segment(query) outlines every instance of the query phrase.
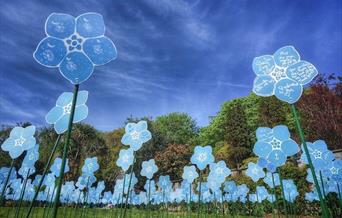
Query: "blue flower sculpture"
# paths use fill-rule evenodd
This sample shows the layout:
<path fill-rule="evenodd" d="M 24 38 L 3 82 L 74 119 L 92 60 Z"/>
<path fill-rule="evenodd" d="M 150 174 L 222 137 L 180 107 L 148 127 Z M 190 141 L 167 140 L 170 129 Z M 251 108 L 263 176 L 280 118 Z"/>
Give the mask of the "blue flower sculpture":
<path fill-rule="evenodd" d="M 122 144 L 126 145 L 130 145 L 131 148 L 135 151 L 139 150 L 141 148 L 142 144 L 148 141 L 152 138 L 150 131 L 148 131 L 147 126 L 147 122 L 145 121 L 140 121 L 137 123 L 128 123 L 125 128 L 125 133 L 121 140 Z"/>
<path fill-rule="evenodd" d="M 290 202 L 294 202 L 296 198 L 299 194 L 297 190 L 297 188 L 292 179 L 287 179 L 289 180 L 283 180 L 283 187 L 284 191 L 285 199 Z"/>
<path fill-rule="evenodd" d="M 134 157 L 133 153 L 133 149 L 129 148 L 130 149 L 121 149 L 119 153 L 119 157 L 117 161 L 116 162 L 117 166 L 121 167 L 124 172 L 125 170 L 125 173 L 128 169 L 133 163 Z"/>
<path fill-rule="evenodd" d="M 39 146 L 37 143 L 34 147 L 28 150 L 27 151 L 27 152 L 23 161 L 23 163 L 24 163 L 29 166 L 33 166 L 35 162 L 39 159 Z"/>
<path fill-rule="evenodd" d="M 342 183 L 342 160 L 340 160 L 336 159 L 336 160 L 330 162 L 323 171 L 323 174 L 327 177 L 332 179 L 338 182 Z"/>
<path fill-rule="evenodd" d="M 93 175 L 95 171 L 97 171 L 99 168 L 99 164 L 97 162 L 97 157 L 93 157 L 91 158 L 86 158 L 84 164 L 82 168 L 82 173 L 85 175 Z"/>
<path fill-rule="evenodd" d="M 316 170 L 323 170 L 334 158 L 334 157 L 333 153 L 329 150 L 328 149 L 326 143 L 322 140 L 318 140 L 313 143 L 307 142 L 307 146 L 310 156 L 313 165 Z M 303 146 L 302 147 L 303 152 L 301 156 L 301 160 L 308 165 L 308 161 Z"/>
<path fill-rule="evenodd" d="M 81 15 L 76 18 L 67 14 L 57 13 L 53 13 L 46 19 L 45 30 L 47 37 L 42 40 L 37 47 L 33 55 L 33 56 L 38 63 L 47 67 L 58 67 L 61 74 L 73 84 L 79 84 L 87 80 L 92 75 L 94 68 L 94 66 L 103 65 L 111 61 L 117 57 L 117 51 L 112 41 L 108 38 L 104 36 L 105 32 L 105 26 L 103 18 L 100 14 L 90 12 Z"/>
<path fill-rule="evenodd" d="M 248 167 L 246 171 L 246 175 L 250 177 L 254 182 L 256 182 L 261 178 L 265 177 L 265 173 L 262 168 L 263 167 L 261 167 L 257 164 L 250 162 L 248 163 Z"/>
<path fill-rule="evenodd" d="M 170 176 L 168 175 L 164 176 L 161 176 L 159 177 L 158 186 L 164 191 L 168 189 L 170 186 L 171 188 L 172 182 L 171 184 Z"/>
<path fill-rule="evenodd" d="M 256 131 L 257 142 L 254 146 L 253 152 L 258 156 L 267 160 L 271 163 L 275 165 L 276 167 L 284 165 L 288 156 L 291 156 L 299 152 L 299 148 L 296 142 L 290 138 L 290 133 L 286 125 L 277 125 L 273 129 L 265 127 L 259 127 Z"/>
<path fill-rule="evenodd" d="M 18 157 L 26 150 L 28 150 L 32 148 L 36 145 L 36 140 L 34 137 L 35 130 L 35 126 L 29 126 L 25 128 L 21 127 L 15 127 L 11 130 L 9 138 L 5 140 L 1 146 L 1 150 L 8 151 L 11 158 L 14 159 Z"/>
<path fill-rule="evenodd" d="M 68 128 L 69 118 L 70 118 L 72 105 L 73 93 L 69 92 L 63 92 L 58 98 L 56 102 L 56 106 L 51 109 L 47 114 L 45 118 L 47 123 L 55 125 L 54 126 L 54 128 L 57 134 L 61 134 L 65 132 Z M 85 119 L 88 115 L 88 107 L 85 105 L 88 98 L 88 91 L 79 91 L 78 94 L 75 108 L 75 112 L 74 116 L 73 123 L 76 123 L 81 121 Z"/>
<path fill-rule="evenodd" d="M 211 163 L 209 166 L 210 170 L 209 177 L 211 176 L 219 183 L 223 183 L 227 177 L 231 174 L 231 170 L 227 167 L 225 162 L 221 160 L 222 161 L 220 161 L 216 163 Z"/>
<path fill-rule="evenodd" d="M 214 162 L 214 157 L 212 154 L 212 147 L 210 146 L 206 146 L 204 147 L 200 146 L 196 146 L 194 150 L 194 153 L 191 158 L 191 163 L 196 165 L 199 168 L 197 169 L 203 170 L 207 167 L 206 166 Z"/>
<path fill-rule="evenodd" d="M 140 173 L 143 176 L 149 178 L 147 179 L 152 179 L 153 175 L 158 171 L 158 167 L 156 166 L 155 161 L 154 159 L 151 159 L 147 161 L 143 161 L 142 164 L 142 169 Z"/>
<path fill-rule="evenodd" d="M 59 177 L 61 168 L 62 160 L 61 158 L 57 157 L 54 161 L 53 165 L 50 167 L 50 171 L 57 177 Z M 67 173 L 69 171 L 68 160 L 67 158 L 65 167 L 64 172 L 65 173 Z"/>
<path fill-rule="evenodd" d="M 314 65 L 308 62 L 301 60 L 299 54 L 293 46 L 286 46 L 279 49 L 272 55 L 265 55 L 254 58 L 252 65 L 253 70 L 257 77 L 255 78 L 253 86 L 253 92 L 260 96 L 270 96 L 275 95 L 279 100 L 287 102 L 291 104 L 299 100 L 303 91 L 303 85 L 309 84 L 318 73 Z"/>
<path fill-rule="evenodd" d="M 278 173 L 273 173 L 273 179 L 272 178 L 272 173 L 268 172 L 267 171 L 266 175 L 263 180 L 270 188 L 274 188 L 274 186 L 278 186 L 280 185 L 280 178 Z M 274 179 L 274 184 L 273 186 L 273 181 Z"/>
<path fill-rule="evenodd" d="M 193 182 L 197 177 L 198 179 L 199 174 L 197 173 L 196 168 L 195 166 L 184 166 L 183 171 L 182 178 L 188 182 L 189 184 L 193 183 Z"/>

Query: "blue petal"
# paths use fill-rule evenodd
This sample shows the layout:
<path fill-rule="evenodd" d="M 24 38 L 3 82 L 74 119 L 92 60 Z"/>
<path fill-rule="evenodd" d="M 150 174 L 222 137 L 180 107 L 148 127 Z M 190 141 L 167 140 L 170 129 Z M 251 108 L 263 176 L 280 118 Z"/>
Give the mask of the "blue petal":
<path fill-rule="evenodd" d="M 146 130 L 147 130 L 147 122 L 143 120 L 141 121 L 139 121 L 135 126 L 135 130 L 139 132 Z"/>
<path fill-rule="evenodd" d="M 292 104 L 299 100 L 300 96 L 301 97 L 303 89 L 302 86 L 295 81 L 290 79 L 283 79 L 276 83 L 275 88 L 275 95 L 278 99 L 289 103 Z"/>
<path fill-rule="evenodd" d="M 253 70 L 256 75 L 263 75 L 270 74 L 273 70 L 275 66 L 274 60 L 272 55 L 262 55 L 264 56 L 256 57 L 254 59 L 252 65 Z"/>
<path fill-rule="evenodd" d="M 53 124 L 59 119 L 60 119 L 63 114 L 63 110 L 64 111 L 62 107 L 61 107 L 55 106 L 57 107 L 52 108 L 47 114 L 45 118 L 47 123 L 52 124 Z"/>
<path fill-rule="evenodd" d="M 26 138 L 26 139 L 23 145 L 22 144 L 22 149 L 24 150 L 28 150 L 32 148 L 36 145 L 36 140 L 35 138 L 31 136 L 32 137 Z"/>
<path fill-rule="evenodd" d="M 65 56 L 67 52 L 65 45 L 63 41 L 59 39 L 51 37 L 46 37 L 40 42 L 35 51 L 33 54 L 33 56 L 37 62 L 41 64 L 42 65 L 49 67 L 55 67 L 59 65 Z"/>
<path fill-rule="evenodd" d="M 287 156 L 291 156 L 297 154 L 299 151 L 300 150 L 298 145 L 294 140 L 290 139 L 285 141 L 281 144 L 281 148 L 282 150 L 286 155 Z"/>
<path fill-rule="evenodd" d="M 74 84 L 79 84 L 85 81 L 90 77 L 93 72 L 94 67 L 92 63 L 87 56 L 80 52 L 71 52 L 65 57 L 60 65 L 60 71 L 64 77 Z"/>
<path fill-rule="evenodd" d="M 256 134 L 257 140 L 262 141 L 266 141 L 268 142 L 272 140 L 273 138 L 273 133 L 271 128 L 265 127 L 258 127 L 256 131 Z"/>
<path fill-rule="evenodd" d="M 9 150 L 9 155 L 10 155 L 12 159 L 14 159 L 20 156 L 23 152 L 24 151 L 21 146 L 15 146 L 10 149 L 12 150 Z"/>
<path fill-rule="evenodd" d="M 326 152 L 324 151 L 328 150 L 327 147 L 327 145 L 324 140 L 318 140 L 314 142 L 311 147 L 312 149 L 316 149 L 322 152 Z"/>
<path fill-rule="evenodd" d="M 66 106 L 72 102 L 73 94 L 74 93 L 69 92 L 65 92 L 61 94 L 58 98 L 56 102 L 56 105 L 62 107 Z"/>
<path fill-rule="evenodd" d="M 253 86 L 253 92 L 258 95 L 261 96 L 272 96 L 274 93 L 274 86 L 276 82 L 271 76 L 265 75 L 261 75 L 263 76 L 258 76 L 254 79 Z"/>
<path fill-rule="evenodd" d="M 267 157 L 272 150 L 272 146 L 268 143 L 260 141 L 257 141 L 254 146 L 253 152 L 258 156 L 261 157 Z"/>
<path fill-rule="evenodd" d="M 300 56 L 299 54 L 293 46 L 286 46 L 277 50 L 274 54 L 274 59 L 276 64 L 281 67 L 288 67 L 296 63 L 300 60 Z"/>
<path fill-rule="evenodd" d="M 281 166 L 285 164 L 286 160 L 287 157 L 285 156 L 284 152 L 283 152 L 279 150 L 275 150 L 271 152 L 268 157 L 268 160 L 276 166 Z"/>
<path fill-rule="evenodd" d="M 59 13 L 53 13 L 46 19 L 45 30 L 47 35 L 62 39 L 64 39 L 68 37 L 74 33 L 75 31 L 75 18 L 72 16 L 67 14 Z"/>
<path fill-rule="evenodd" d="M 314 65 L 311 64 L 311 63 L 304 61 L 299 61 L 299 62 L 287 68 L 286 73 L 288 77 L 294 80 L 303 85 L 310 83 L 314 77 L 318 75 L 318 72 Z"/>
<path fill-rule="evenodd" d="M 152 137 L 151 133 L 147 130 L 143 131 L 140 133 L 140 138 L 142 142 L 146 142 L 150 140 Z"/>
<path fill-rule="evenodd" d="M 284 141 L 289 139 L 290 137 L 290 133 L 287 126 L 283 125 L 278 125 L 273 128 L 273 133 L 275 138 L 281 141 Z"/>
<path fill-rule="evenodd" d="M 10 137 L 13 138 L 17 138 L 21 137 L 24 130 L 24 128 L 22 127 L 14 127 L 11 131 L 10 133 Z"/>
<path fill-rule="evenodd" d="M 76 105 L 77 106 L 85 104 L 88 98 L 88 91 L 82 90 L 83 91 L 79 91 L 78 93 Z"/>
<path fill-rule="evenodd" d="M 101 65 L 105 64 L 109 62 L 117 57 L 117 51 L 112 41 L 106 37 L 99 37 L 101 38 L 96 38 L 88 39 L 84 42 L 83 47 L 83 49 L 86 54 L 95 65 Z"/>
<path fill-rule="evenodd" d="M 82 36 L 87 38 L 91 37 L 95 37 L 102 36 L 105 32 L 105 27 L 102 15 L 96 13 L 90 12 L 92 13 L 87 13 L 83 14 L 76 18 L 76 31 Z"/>
<path fill-rule="evenodd" d="M 3 143 L 1 146 L 1 149 L 5 151 L 8 151 L 12 149 L 12 147 L 14 147 L 15 142 L 13 138 L 9 137 L 11 138 L 7 138 Z"/>
<path fill-rule="evenodd" d="M 80 105 L 75 108 L 75 112 L 74 116 L 73 123 L 76 123 L 81 121 L 85 119 L 88 115 L 88 107 L 85 105 Z"/>
<path fill-rule="evenodd" d="M 132 140 L 131 135 L 126 133 L 125 133 L 122 138 L 121 141 L 122 144 L 126 145 L 130 145 Z"/>
<path fill-rule="evenodd" d="M 70 114 L 66 114 L 64 115 L 55 123 L 54 128 L 57 133 L 57 134 L 61 134 L 65 132 L 67 130 L 68 126 L 69 118 L 70 118 Z"/>
<path fill-rule="evenodd" d="M 30 126 L 26 126 L 28 127 L 24 128 L 22 135 L 24 138 L 28 137 L 32 137 L 35 133 L 36 128 L 34 128 L 36 127 L 32 125 Z"/>

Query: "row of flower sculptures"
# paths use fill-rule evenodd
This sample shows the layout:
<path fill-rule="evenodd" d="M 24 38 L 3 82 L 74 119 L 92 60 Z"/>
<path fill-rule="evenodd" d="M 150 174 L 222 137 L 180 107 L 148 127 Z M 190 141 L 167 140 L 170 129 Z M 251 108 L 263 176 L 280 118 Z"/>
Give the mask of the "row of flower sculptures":
<path fill-rule="evenodd" d="M 152 137 L 145 121 L 126 124 L 122 143 L 130 148 L 121 150 L 116 164 L 125 172 L 123 178 L 116 181 L 113 192 L 104 192 L 104 181 L 97 182 L 97 187 L 92 186 L 97 180 L 93 173 L 99 169 L 96 157 L 86 159 L 80 176 L 77 182 L 70 181 L 63 183 L 64 174 L 69 171 L 67 153 L 73 124 L 84 120 L 88 114 L 87 100 L 88 92 L 78 90 L 80 84 L 88 79 L 96 66 L 106 64 L 117 57 L 116 49 L 112 41 L 104 36 L 105 27 L 102 15 L 95 13 L 85 13 L 76 18 L 69 15 L 53 13 L 48 17 L 45 25 L 46 37 L 39 44 L 33 56 L 38 63 L 48 67 L 58 67 L 61 74 L 75 86 L 74 92 L 64 92 L 58 98 L 55 105 L 46 116 L 46 122 L 53 125 L 58 136 L 42 175 L 36 175 L 33 181 L 29 177 L 35 173 L 34 163 L 39 159 L 39 147 L 36 143 L 34 126 L 13 128 L 8 139 L 0 146 L 4 151 L 8 151 L 12 159 L 11 167 L 2 167 L 0 175 L 2 192 L 1 203 L 6 199 L 31 201 L 31 205 L 26 217 L 29 217 L 36 200 L 54 202 L 53 217 L 56 217 L 59 203 L 98 203 L 118 205 L 125 205 L 122 216 L 126 215 L 127 204 L 159 204 L 169 202 L 209 202 L 240 201 L 261 202 L 265 200 L 275 202 L 277 198 L 275 191 L 275 186 L 281 186 L 282 196 L 286 201 L 293 202 L 299 194 L 293 179 L 281 179 L 276 169 L 285 164 L 288 157 L 301 153 L 301 160 L 309 166 L 307 180 L 314 184 L 314 189 L 305 196 L 308 201 L 320 200 L 323 216 L 328 218 L 329 214 L 324 197 L 330 192 L 337 192 L 341 198 L 340 188 L 342 184 L 342 162 L 335 159 L 323 140 L 319 140 L 313 143 L 306 143 L 304 137 L 294 103 L 298 101 L 303 91 L 303 85 L 308 84 L 317 74 L 316 68 L 311 64 L 300 59 L 298 52 L 291 46 L 282 47 L 273 54 L 257 57 L 253 60 L 252 69 L 257 76 L 254 81 L 253 92 L 260 96 L 275 96 L 280 100 L 290 104 L 302 144 L 300 149 L 296 142 L 290 138 L 290 132 L 286 126 L 280 125 L 273 128 L 259 127 L 256 131 L 257 140 L 253 152 L 259 158 L 257 163 L 249 162 L 246 173 L 255 183 L 262 178 L 273 192 L 269 193 L 265 186 L 257 186 L 255 193 L 250 193 L 246 184 L 238 185 L 233 181 L 225 181 L 231 172 L 224 161 L 214 162 L 211 146 L 196 146 L 191 159 L 191 166 L 185 166 L 183 172 L 183 181 L 179 187 L 173 187 L 169 176 L 160 176 L 156 187 L 153 177 L 158 169 L 153 159 L 142 162 L 141 175 L 147 178 L 145 187 L 146 192 L 135 193 L 133 187 L 138 181 L 133 171 L 136 161 L 136 152 Z M 57 158 L 51 163 L 63 133 L 66 135 L 62 158 Z M 18 172 L 13 168 L 14 161 L 25 151 L 26 155 Z M 209 166 L 208 182 L 202 182 L 203 172 Z M 193 186 L 196 178 L 198 182 L 196 192 Z M 18 217 L 20 207 L 15 211 Z M 316 179 L 319 174 L 321 183 Z M 16 177 L 21 174 L 22 179 Z M 42 186 L 46 186 L 42 192 Z"/>

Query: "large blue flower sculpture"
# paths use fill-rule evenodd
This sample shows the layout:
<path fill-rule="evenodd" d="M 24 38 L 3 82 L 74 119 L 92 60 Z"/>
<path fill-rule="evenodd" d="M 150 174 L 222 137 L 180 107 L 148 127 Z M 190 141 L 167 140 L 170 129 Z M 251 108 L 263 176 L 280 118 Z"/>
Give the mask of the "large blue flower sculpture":
<path fill-rule="evenodd" d="M 196 146 L 194 150 L 194 153 L 191 158 L 191 163 L 196 165 L 200 171 L 206 168 L 206 166 L 214 162 L 214 157 L 212 154 L 212 147 L 210 146 L 203 146 L 205 147 L 200 146 Z"/>
<path fill-rule="evenodd" d="M 50 171 L 57 177 L 59 177 L 62 163 L 62 159 L 58 157 L 54 160 L 54 161 L 53 165 L 50 167 Z M 68 160 L 67 158 L 65 166 L 64 173 L 67 173 L 69 171 Z"/>
<path fill-rule="evenodd" d="M 95 171 L 97 171 L 99 168 L 99 164 L 97 162 L 97 157 L 93 157 L 91 158 L 86 158 L 84 164 L 82 168 L 82 173 L 85 175 L 93 175 Z"/>
<path fill-rule="evenodd" d="M 42 40 L 37 47 L 33 55 L 37 62 L 47 67 L 58 67 L 61 74 L 73 84 L 79 84 L 87 80 L 93 72 L 94 66 L 103 65 L 109 62 L 117 57 L 117 51 L 112 41 L 108 38 L 104 36 L 105 32 L 105 26 L 102 15 L 91 12 L 80 15 L 76 18 L 67 14 L 57 13 L 53 13 L 46 19 L 45 30 L 47 37 Z"/>
<path fill-rule="evenodd" d="M 182 178 L 188 182 L 189 184 L 193 183 L 193 182 L 197 177 L 198 179 L 199 174 L 197 173 L 196 168 L 195 166 L 184 166 L 183 171 Z"/>
<path fill-rule="evenodd" d="M 216 163 L 211 163 L 209 166 L 210 170 L 209 177 L 213 177 L 219 183 L 223 183 L 227 177 L 231 174 L 231 170 L 227 167 L 225 162 L 222 160 Z"/>
<path fill-rule="evenodd" d="M 63 92 L 58 98 L 56 102 L 56 106 L 51 109 L 47 114 L 45 118 L 47 123 L 55 125 L 53 126 L 57 134 L 61 134 L 65 132 L 68 128 L 69 118 L 70 118 L 72 105 L 73 93 L 69 92 Z M 86 104 L 88 97 L 88 91 L 79 91 L 78 94 L 76 103 L 75 108 L 75 112 L 74 116 L 73 123 L 79 122 L 85 119 L 88 115 L 88 108 Z"/>
<path fill-rule="evenodd" d="M 150 131 L 148 131 L 147 126 L 147 122 L 145 121 L 140 121 L 137 123 L 128 123 L 125 127 L 125 133 L 121 140 L 122 144 L 126 145 L 130 145 L 131 148 L 135 151 L 139 150 L 141 148 L 142 144 L 148 141 L 152 138 Z"/>
<path fill-rule="evenodd" d="M 29 126 L 25 128 L 21 127 L 15 127 L 11 130 L 9 138 L 5 140 L 1 146 L 1 150 L 8 151 L 11 158 L 14 159 L 18 157 L 26 150 L 28 150 L 32 148 L 36 145 L 36 140 L 34 137 L 35 130 L 35 126 Z"/>
<path fill-rule="evenodd" d="M 300 60 L 300 55 L 293 46 L 286 46 L 279 49 L 272 55 L 265 55 L 254 58 L 252 65 L 253 71 L 257 76 L 254 81 L 253 88 L 254 93 L 260 96 L 270 96 L 274 95 L 281 100 L 292 104 L 299 100 L 303 91 L 303 85 L 309 84 L 318 73 L 314 65 L 306 61 Z"/>
<path fill-rule="evenodd" d="M 158 167 L 156 166 L 155 161 L 154 159 L 151 159 L 147 161 L 143 161 L 142 164 L 142 168 L 140 174 L 143 176 L 149 178 L 147 179 L 152 179 L 153 175 L 158 171 Z"/>
<path fill-rule="evenodd" d="M 313 143 L 307 142 L 307 146 L 311 160 L 313 165 L 316 170 L 323 170 L 334 158 L 334 157 L 333 153 L 329 150 L 328 149 L 326 143 L 322 140 L 318 140 Z M 302 145 L 302 148 L 303 152 L 301 156 L 301 159 L 304 163 L 308 164 L 308 162 L 307 158 L 305 154 L 305 151 Z"/>
<path fill-rule="evenodd" d="M 261 178 L 265 177 L 265 172 L 264 172 L 262 167 L 259 166 L 259 165 L 252 162 L 249 162 L 248 165 L 248 167 L 246 171 L 246 175 L 250 177 L 254 182 L 256 182 Z"/>
<path fill-rule="evenodd" d="M 273 129 L 265 127 L 259 127 L 256 131 L 257 142 L 254 146 L 253 152 L 258 156 L 264 158 L 276 166 L 276 167 L 284 165 L 288 156 L 291 156 L 299 152 L 299 148 L 296 142 L 290 138 L 290 133 L 286 125 L 277 125 Z"/>
<path fill-rule="evenodd" d="M 123 171 L 127 171 L 129 167 L 133 164 L 134 157 L 133 152 L 134 152 L 133 149 L 129 148 L 130 149 L 121 149 L 119 153 L 119 157 L 117 161 L 116 160 L 116 165 L 122 168 Z"/>

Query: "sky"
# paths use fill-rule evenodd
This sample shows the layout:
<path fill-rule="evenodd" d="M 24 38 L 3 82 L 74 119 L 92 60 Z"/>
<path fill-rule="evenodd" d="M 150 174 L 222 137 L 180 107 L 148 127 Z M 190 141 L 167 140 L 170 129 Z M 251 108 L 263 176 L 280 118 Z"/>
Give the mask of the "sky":
<path fill-rule="evenodd" d="M 279 0 L 221 0 L 186 0 L 139 0 L 47 1 L 26 1 L 8 0 L 1 3 L 0 16 L 0 124 L 9 125 L 27 121 L 37 126 L 45 126 L 45 114 L 55 105 L 55 101 L 61 93 L 73 90 L 73 86 L 59 74 L 58 68 L 47 68 L 38 64 L 31 56 L 40 41 L 45 37 L 44 26 L 46 18 L 53 12 L 66 13 L 76 17 L 85 12 L 96 12 L 103 15 L 106 27 L 106 36 L 113 40 L 118 52 L 117 59 L 103 66 L 96 67 L 92 77 L 80 86 L 80 90 L 89 90 L 89 96 L 87 104 L 89 108 L 88 118 L 84 121 L 103 131 L 109 131 L 123 126 L 127 117 L 155 117 L 173 112 L 184 112 L 193 117 L 201 127 L 208 125 L 211 116 L 217 114 L 223 102 L 250 94 L 255 76 L 250 66 L 254 57 L 266 54 L 272 54 L 281 46 L 292 45 L 300 52 L 301 58 L 314 64 L 320 73 L 342 75 L 342 1 L 338 0 L 303 0 L 299 1 Z"/>

